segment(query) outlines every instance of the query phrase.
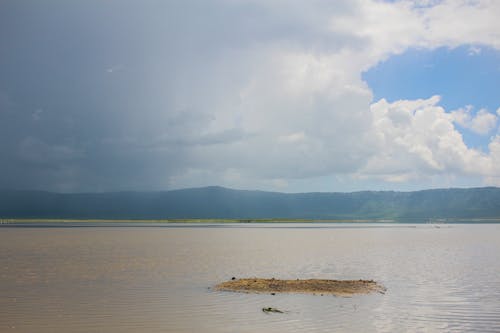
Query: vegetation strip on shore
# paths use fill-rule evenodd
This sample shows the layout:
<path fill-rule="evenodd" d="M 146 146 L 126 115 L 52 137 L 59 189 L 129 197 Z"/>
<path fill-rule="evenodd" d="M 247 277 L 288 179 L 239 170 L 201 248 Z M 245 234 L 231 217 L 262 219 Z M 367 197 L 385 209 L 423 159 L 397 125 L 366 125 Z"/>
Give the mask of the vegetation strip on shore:
<path fill-rule="evenodd" d="M 374 280 L 328 280 L 324 279 L 288 280 L 253 278 L 247 278 L 237 279 L 233 278 L 232 280 L 215 285 L 215 290 L 254 293 L 304 293 L 325 295 L 324 294 L 339 296 L 350 296 L 356 294 L 366 294 L 374 292 L 385 293 L 385 288 Z"/>
<path fill-rule="evenodd" d="M 46 218 L 4 218 L 0 217 L 0 224 L 40 224 L 49 223 L 53 224 L 84 223 L 105 223 L 109 224 L 116 223 L 124 224 L 131 223 L 148 223 L 152 224 L 156 223 L 163 224 L 169 224 L 173 223 L 178 224 L 182 223 L 191 224 L 211 224 L 238 223 L 242 224 L 249 223 L 363 223 L 386 222 L 397 222 L 396 220 L 378 219 L 325 219 L 291 219 L 279 218 L 257 219 L 228 219 L 224 218 L 216 219 L 163 219 L 88 219 L 56 218 L 52 219 Z"/>

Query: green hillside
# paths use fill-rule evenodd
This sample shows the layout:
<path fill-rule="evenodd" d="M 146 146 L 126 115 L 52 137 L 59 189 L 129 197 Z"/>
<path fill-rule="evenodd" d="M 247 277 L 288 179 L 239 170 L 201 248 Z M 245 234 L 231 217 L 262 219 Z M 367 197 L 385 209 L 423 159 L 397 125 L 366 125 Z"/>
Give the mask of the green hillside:
<path fill-rule="evenodd" d="M 273 192 L 234 190 L 219 187 L 207 187 L 161 192 L 129 192 L 66 194 L 37 191 L 0 191 L 0 218 L 66 218 L 89 219 L 174 219 L 185 218 L 189 219 L 212 218 L 245 219 L 279 218 L 300 219 L 389 219 L 412 218 L 418 219 L 439 218 L 500 218 L 500 189 L 492 187 L 463 189 L 444 189 L 403 192 L 384 191 L 376 192 L 369 191 L 348 193 L 306 193 L 292 194 Z"/>

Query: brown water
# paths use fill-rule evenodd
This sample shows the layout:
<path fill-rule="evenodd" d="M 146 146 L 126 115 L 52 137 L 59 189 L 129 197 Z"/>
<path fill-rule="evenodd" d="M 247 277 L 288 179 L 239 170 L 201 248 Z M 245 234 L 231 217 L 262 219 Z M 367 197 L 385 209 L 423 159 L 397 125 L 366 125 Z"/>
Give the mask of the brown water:
<path fill-rule="evenodd" d="M 334 224 L 318 224 L 244 225 L 180 226 L 141 227 L 133 226 L 49 228 L 0 227 L 0 332 L 342 332 L 455 331 L 500 332 L 500 224 L 478 225 L 464 224 L 444 225 L 439 228 L 427 225 Z M 356 279 L 375 279 L 387 287 L 387 294 L 362 295 L 349 298 L 290 294 L 272 296 L 212 291 L 209 287 L 232 277 L 249 277 Z M 288 312 L 282 314 L 265 314 L 260 310 L 264 307 L 274 307 Z"/>

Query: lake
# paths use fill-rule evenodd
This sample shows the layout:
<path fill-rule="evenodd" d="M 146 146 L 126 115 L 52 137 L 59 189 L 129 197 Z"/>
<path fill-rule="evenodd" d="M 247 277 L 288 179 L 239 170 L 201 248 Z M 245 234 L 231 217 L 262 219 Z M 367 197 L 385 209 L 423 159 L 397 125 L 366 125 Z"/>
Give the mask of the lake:
<path fill-rule="evenodd" d="M 153 224 L 145 226 L 139 224 L 98 226 L 13 225 L 0 227 L 0 332 L 325 332 L 449 332 L 500 332 L 500 224 L 388 224 L 366 223 L 322 224 L 275 224 Z M 387 293 L 345 297 L 293 294 L 249 294 L 214 291 L 211 286 L 234 277 L 357 279 L 375 279 L 387 288 Z M 286 312 L 267 314 L 262 312 L 262 307 L 274 307 Z"/>

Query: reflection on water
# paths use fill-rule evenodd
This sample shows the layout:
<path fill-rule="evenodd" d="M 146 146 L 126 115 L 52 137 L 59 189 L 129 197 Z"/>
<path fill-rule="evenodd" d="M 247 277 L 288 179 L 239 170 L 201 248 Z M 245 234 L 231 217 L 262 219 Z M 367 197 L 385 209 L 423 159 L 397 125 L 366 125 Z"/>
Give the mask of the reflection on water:
<path fill-rule="evenodd" d="M 240 225 L 177 227 L 143 227 L 135 226 L 48 228 L 0 228 L 0 332 L 27 332 L 320 332 L 347 331 L 352 332 L 441 331 L 500 331 L 500 225 L 452 225 L 440 228 L 427 225 L 325 224 L 318 225 L 283 224 L 279 225 Z M 208 287 L 232 277 L 252 277 L 354 279 L 376 279 L 388 288 L 387 294 L 360 295 L 350 298 L 304 295 L 258 295 L 211 291 Z M 284 314 L 264 314 L 260 309 L 271 306 L 288 311 Z"/>

